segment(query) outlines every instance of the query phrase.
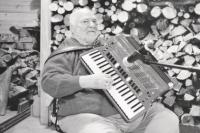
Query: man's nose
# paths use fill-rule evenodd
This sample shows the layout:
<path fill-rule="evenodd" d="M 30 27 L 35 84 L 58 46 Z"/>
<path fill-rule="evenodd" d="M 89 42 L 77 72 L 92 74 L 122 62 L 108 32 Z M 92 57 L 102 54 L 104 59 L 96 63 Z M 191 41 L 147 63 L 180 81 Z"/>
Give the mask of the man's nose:
<path fill-rule="evenodd" d="M 90 27 L 95 27 L 96 25 L 96 23 L 92 21 L 90 21 L 89 24 Z"/>

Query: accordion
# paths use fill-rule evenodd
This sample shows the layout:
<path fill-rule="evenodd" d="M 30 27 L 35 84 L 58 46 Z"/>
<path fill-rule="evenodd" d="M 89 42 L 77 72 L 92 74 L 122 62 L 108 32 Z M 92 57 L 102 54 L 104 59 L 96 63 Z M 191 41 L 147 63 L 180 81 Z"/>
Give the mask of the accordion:
<path fill-rule="evenodd" d="M 80 58 L 83 63 L 90 73 L 102 73 L 110 75 L 113 79 L 113 83 L 111 89 L 105 90 L 105 93 L 119 112 L 126 121 L 129 122 L 141 115 L 148 109 L 157 98 L 169 89 L 169 84 L 175 84 L 162 70 L 157 67 L 153 65 L 144 64 L 141 60 L 137 60 L 132 63 L 131 67 L 127 67 L 123 62 L 123 59 L 139 49 L 140 45 L 130 36 L 119 35 L 114 37 L 111 41 L 105 42 L 104 46 L 97 47 L 81 54 Z"/>

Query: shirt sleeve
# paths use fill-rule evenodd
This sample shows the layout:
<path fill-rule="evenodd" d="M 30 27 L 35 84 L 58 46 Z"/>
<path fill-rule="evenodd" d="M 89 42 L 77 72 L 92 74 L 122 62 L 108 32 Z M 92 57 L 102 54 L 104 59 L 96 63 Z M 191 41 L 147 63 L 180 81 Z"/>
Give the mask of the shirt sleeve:
<path fill-rule="evenodd" d="M 79 76 L 77 75 L 72 75 L 74 62 L 75 54 L 74 52 L 67 52 L 69 53 L 65 53 L 57 55 L 51 58 L 45 63 L 44 68 L 42 73 L 42 77 L 41 81 L 42 89 L 50 95 L 57 98 L 71 95 L 76 92 L 82 89 L 80 86 L 79 81 Z"/>

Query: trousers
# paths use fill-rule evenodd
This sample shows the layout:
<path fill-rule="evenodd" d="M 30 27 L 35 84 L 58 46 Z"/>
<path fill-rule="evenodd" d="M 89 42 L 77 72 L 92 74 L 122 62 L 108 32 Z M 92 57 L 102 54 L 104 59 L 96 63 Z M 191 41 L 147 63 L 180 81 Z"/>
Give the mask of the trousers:
<path fill-rule="evenodd" d="M 83 113 L 69 116 L 65 117 L 59 121 L 60 128 L 64 131 L 68 133 L 179 133 L 179 120 L 177 116 L 171 111 L 163 106 L 162 104 L 158 103 L 154 103 L 150 109 L 143 115 L 139 117 L 131 122 L 128 123 L 122 119 L 122 117 L 118 114 L 107 117 L 103 117 L 99 115 L 88 113 Z"/>

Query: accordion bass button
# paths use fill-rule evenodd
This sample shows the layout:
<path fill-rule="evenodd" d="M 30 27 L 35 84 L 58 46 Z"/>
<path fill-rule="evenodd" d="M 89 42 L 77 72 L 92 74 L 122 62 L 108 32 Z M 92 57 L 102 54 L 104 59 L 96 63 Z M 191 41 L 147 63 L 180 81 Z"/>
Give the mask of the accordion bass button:
<path fill-rule="evenodd" d="M 131 79 L 131 77 L 127 77 L 126 80 L 128 83 Z"/>
<path fill-rule="evenodd" d="M 174 86 L 175 85 L 171 82 L 169 82 L 168 85 L 171 90 Z"/>
<path fill-rule="evenodd" d="M 117 62 L 114 66 L 116 67 L 114 68 L 117 68 L 121 65 L 118 63 Z"/>

